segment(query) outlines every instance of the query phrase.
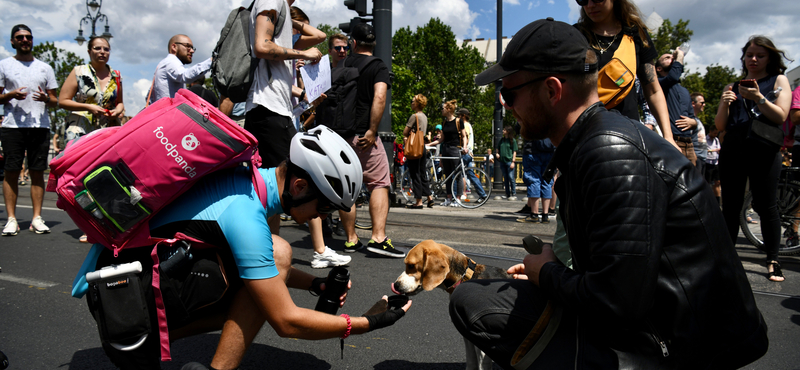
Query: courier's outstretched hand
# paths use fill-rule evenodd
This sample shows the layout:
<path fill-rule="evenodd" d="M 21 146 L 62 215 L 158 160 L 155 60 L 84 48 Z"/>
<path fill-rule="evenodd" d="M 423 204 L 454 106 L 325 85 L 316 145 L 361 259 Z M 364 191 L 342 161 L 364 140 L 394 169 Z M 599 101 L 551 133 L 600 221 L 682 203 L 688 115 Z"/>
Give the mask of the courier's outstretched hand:
<path fill-rule="evenodd" d="M 403 306 L 399 308 L 389 308 L 388 297 L 385 295 L 363 315 L 369 321 L 369 329 L 370 331 L 390 326 L 403 317 L 413 302 L 410 300 Z"/>

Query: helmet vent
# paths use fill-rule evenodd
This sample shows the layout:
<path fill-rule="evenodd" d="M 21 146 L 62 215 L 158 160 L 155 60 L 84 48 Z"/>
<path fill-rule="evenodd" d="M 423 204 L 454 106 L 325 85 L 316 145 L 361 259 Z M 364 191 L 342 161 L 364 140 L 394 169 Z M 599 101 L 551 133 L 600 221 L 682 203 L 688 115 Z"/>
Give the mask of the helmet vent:
<path fill-rule="evenodd" d="M 340 151 L 340 155 L 343 161 L 347 164 L 351 164 L 351 162 L 349 158 L 344 152 L 345 151 Z"/>
<path fill-rule="evenodd" d="M 340 198 L 344 197 L 343 196 L 343 186 L 341 181 L 337 178 L 332 177 L 326 175 L 325 177 L 329 183 L 331 187 L 335 192 L 338 196 Z"/>
<path fill-rule="evenodd" d="M 319 145 L 316 141 L 309 140 L 305 139 L 301 139 L 300 141 L 303 146 L 310 150 L 317 152 L 323 156 L 327 156 L 327 155 L 324 151 Z"/>

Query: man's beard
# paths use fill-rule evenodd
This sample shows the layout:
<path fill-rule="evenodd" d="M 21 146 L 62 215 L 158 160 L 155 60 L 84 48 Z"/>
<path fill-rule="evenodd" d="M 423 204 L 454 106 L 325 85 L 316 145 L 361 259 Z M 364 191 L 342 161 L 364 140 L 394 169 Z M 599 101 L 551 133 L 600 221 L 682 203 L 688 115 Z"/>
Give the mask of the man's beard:
<path fill-rule="evenodd" d="M 32 54 L 32 47 L 30 47 L 22 48 L 21 46 L 17 46 L 15 47 L 18 54 L 23 55 L 28 55 Z"/>

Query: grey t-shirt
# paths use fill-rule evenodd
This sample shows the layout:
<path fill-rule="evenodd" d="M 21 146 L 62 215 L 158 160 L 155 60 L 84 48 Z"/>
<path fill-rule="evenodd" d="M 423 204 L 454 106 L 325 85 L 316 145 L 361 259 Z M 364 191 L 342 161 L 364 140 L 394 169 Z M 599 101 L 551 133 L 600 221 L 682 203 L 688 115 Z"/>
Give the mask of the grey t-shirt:
<path fill-rule="evenodd" d="M 414 114 L 411 115 L 408 122 L 406 126 L 413 129 L 418 119 L 419 123 L 418 124 L 418 131 L 423 134 L 423 135 L 427 133 L 427 126 L 428 122 L 427 118 L 425 114 L 421 112 L 416 113 L 416 119 Z"/>

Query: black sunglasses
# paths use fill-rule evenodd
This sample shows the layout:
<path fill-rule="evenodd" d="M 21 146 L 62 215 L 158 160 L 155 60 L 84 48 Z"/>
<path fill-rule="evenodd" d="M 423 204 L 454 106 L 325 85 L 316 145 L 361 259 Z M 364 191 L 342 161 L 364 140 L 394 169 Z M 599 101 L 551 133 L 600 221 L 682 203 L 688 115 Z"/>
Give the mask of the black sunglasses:
<path fill-rule="evenodd" d="M 319 197 L 321 198 L 318 198 L 317 211 L 320 214 L 330 214 L 336 211 L 337 210 L 332 203 L 327 199 L 323 197 Z"/>
<path fill-rule="evenodd" d="M 580 6 L 584 6 L 588 5 L 589 1 L 590 0 L 576 0 L 577 4 Z M 606 0 L 592 0 L 595 4 L 599 4 L 604 2 Z"/>
<path fill-rule="evenodd" d="M 15 38 L 17 41 L 21 41 L 25 39 L 32 41 L 33 40 L 33 36 L 31 35 L 16 35 Z"/>
<path fill-rule="evenodd" d="M 514 91 L 533 83 L 544 80 L 550 77 L 554 77 L 552 75 L 544 76 L 530 80 L 526 82 L 511 88 L 501 87 L 500 93 L 506 106 L 511 107 L 513 106 L 516 94 Z M 562 83 L 566 81 L 564 79 L 558 78 Z"/>
<path fill-rule="evenodd" d="M 347 46 L 334 46 L 334 49 L 339 52 L 346 51 L 350 50 L 350 46 L 349 45 Z"/>

